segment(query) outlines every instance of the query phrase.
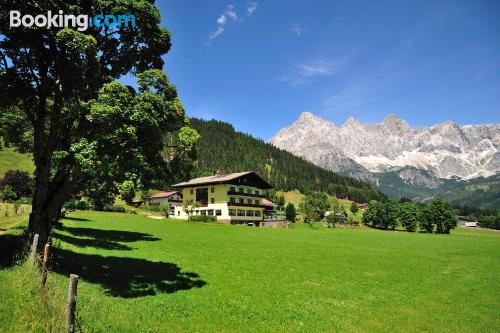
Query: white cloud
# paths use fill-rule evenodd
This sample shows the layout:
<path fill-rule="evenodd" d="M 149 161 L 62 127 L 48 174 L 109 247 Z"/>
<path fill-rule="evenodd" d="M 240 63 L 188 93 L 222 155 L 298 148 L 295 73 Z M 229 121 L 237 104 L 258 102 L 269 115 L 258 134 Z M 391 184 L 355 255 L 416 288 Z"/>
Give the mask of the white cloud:
<path fill-rule="evenodd" d="M 251 16 L 256 9 L 257 11 L 258 4 L 256 2 L 252 2 L 248 5 L 247 10 L 247 16 Z"/>
<path fill-rule="evenodd" d="M 302 33 L 303 29 L 298 24 L 294 24 L 290 27 L 290 31 L 294 32 L 298 37 L 300 37 Z"/>
<path fill-rule="evenodd" d="M 291 73 L 281 78 L 280 80 L 294 86 L 306 84 L 311 82 L 315 79 L 321 77 L 326 77 L 334 75 L 338 73 L 348 66 L 355 54 L 350 54 L 343 57 L 325 60 L 317 60 L 299 63 L 296 63 Z"/>
<path fill-rule="evenodd" d="M 226 16 L 222 14 L 217 20 L 217 24 L 220 25 L 224 25 L 227 21 L 227 20 Z"/>
<path fill-rule="evenodd" d="M 258 5 L 256 2 L 252 2 L 247 6 L 245 15 L 240 19 L 238 19 L 238 15 L 233 5 L 228 5 L 224 11 L 219 17 L 216 22 L 217 22 L 217 29 L 212 32 L 208 35 L 209 39 L 212 40 L 216 38 L 220 35 L 225 31 L 225 27 L 229 20 L 230 20 L 236 23 L 243 22 L 246 18 L 251 16 L 257 9 Z"/>
<path fill-rule="evenodd" d="M 210 39 L 214 39 L 218 36 L 223 33 L 225 29 L 224 28 L 223 26 L 219 26 L 216 30 L 210 33 L 209 36 Z"/>

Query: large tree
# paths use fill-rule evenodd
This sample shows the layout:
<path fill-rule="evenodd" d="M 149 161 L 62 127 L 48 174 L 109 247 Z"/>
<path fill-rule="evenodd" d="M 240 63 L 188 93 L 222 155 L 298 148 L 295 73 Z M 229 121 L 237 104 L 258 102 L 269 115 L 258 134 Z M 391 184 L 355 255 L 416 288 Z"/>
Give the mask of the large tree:
<path fill-rule="evenodd" d="M 0 110 L 16 107 L 25 115 L 28 122 L 27 130 L 33 133 L 32 151 L 35 165 L 35 190 L 29 224 L 29 232 L 40 234 L 40 248 L 47 239 L 52 225 L 59 218 L 62 205 L 72 194 L 82 192 L 96 199 L 98 205 L 107 203 L 118 191 L 120 184 L 128 180 L 145 187 L 157 178 L 171 178 L 175 173 L 176 163 L 189 159 L 197 134 L 186 127 L 187 119 L 174 87 L 161 70 L 164 64 L 161 57 L 170 50 L 170 33 L 160 26 L 160 14 L 153 1 L 139 0 L 113 0 L 25 1 L 13 0 L 2 3 L 0 11 Z M 9 10 L 17 10 L 33 16 L 61 10 L 68 14 L 93 16 L 97 14 L 135 14 L 137 26 L 93 27 L 83 32 L 68 28 L 9 27 Z M 166 157 L 161 153 L 166 134 L 174 135 L 177 152 Z M 138 75 L 138 91 L 114 81 L 124 75 Z"/>

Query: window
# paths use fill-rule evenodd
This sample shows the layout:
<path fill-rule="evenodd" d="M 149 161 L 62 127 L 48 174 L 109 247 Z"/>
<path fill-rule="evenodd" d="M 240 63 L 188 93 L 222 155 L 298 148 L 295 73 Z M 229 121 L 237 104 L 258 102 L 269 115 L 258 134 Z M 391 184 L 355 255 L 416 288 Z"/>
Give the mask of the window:
<path fill-rule="evenodd" d="M 211 193 L 215 193 L 215 187 L 211 187 Z"/>
<path fill-rule="evenodd" d="M 230 192 L 236 192 L 236 188 L 233 186 L 230 187 Z"/>
<path fill-rule="evenodd" d="M 259 190 L 255 190 L 254 192 L 257 196 L 258 195 L 260 194 L 259 191 Z"/>
<path fill-rule="evenodd" d="M 255 216 L 258 217 L 262 216 L 261 215 L 261 211 L 260 210 L 256 210 L 255 212 Z"/>
<path fill-rule="evenodd" d="M 236 203 L 236 201 L 234 197 L 230 197 L 230 203 Z"/>
<path fill-rule="evenodd" d="M 254 200 L 255 205 L 259 205 L 259 200 L 257 199 Z"/>
<path fill-rule="evenodd" d="M 242 193 L 244 193 L 244 189 L 243 188 L 239 188 L 239 192 Z"/>
<path fill-rule="evenodd" d="M 241 198 L 239 198 L 239 203 L 243 203 L 241 204 L 245 203 L 245 199 Z"/>
<path fill-rule="evenodd" d="M 213 197 L 212 199 L 211 197 L 211 203 L 213 204 L 215 202 Z"/>
<path fill-rule="evenodd" d="M 215 210 L 215 215 L 217 216 L 221 216 L 222 215 L 221 210 Z"/>
<path fill-rule="evenodd" d="M 208 188 L 199 188 L 197 189 L 196 190 L 196 198 L 195 200 L 199 202 L 201 205 L 205 205 L 208 204 Z"/>
<path fill-rule="evenodd" d="M 207 210 L 207 215 L 214 215 L 214 210 Z"/>
<path fill-rule="evenodd" d="M 195 210 L 194 213 L 194 215 L 199 215 L 200 211 L 199 210 Z"/>
<path fill-rule="evenodd" d="M 245 216 L 245 210 L 237 210 L 238 216 Z"/>
<path fill-rule="evenodd" d="M 252 210 L 247 210 L 246 212 L 246 216 L 254 216 L 254 211 Z"/>
<path fill-rule="evenodd" d="M 234 209 L 229 209 L 229 215 L 232 216 L 236 216 L 236 210 Z"/>
<path fill-rule="evenodd" d="M 177 212 L 178 217 L 179 216 L 180 216 L 181 211 L 179 209 Z"/>
<path fill-rule="evenodd" d="M 201 211 L 201 215 L 207 215 L 207 211 L 205 210 L 201 210 L 200 213 Z"/>

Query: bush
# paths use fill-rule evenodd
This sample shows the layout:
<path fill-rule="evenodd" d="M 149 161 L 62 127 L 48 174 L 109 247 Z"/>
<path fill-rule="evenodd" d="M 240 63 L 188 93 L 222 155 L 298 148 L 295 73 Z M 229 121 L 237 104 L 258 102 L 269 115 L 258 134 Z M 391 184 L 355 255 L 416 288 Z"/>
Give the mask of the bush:
<path fill-rule="evenodd" d="M 357 213 L 359 209 L 356 203 L 356 202 L 353 201 L 351 204 L 350 209 L 351 213 L 355 214 Z"/>
<path fill-rule="evenodd" d="M 483 228 L 486 228 L 500 230 L 500 214 L 496 215 L 483 215 L 478 218 L 479 226 Z"/>
<path fill-rule="evenodd" d="M 135 197 L 135 193 L 136 189 L 134 184 L 133 181 L 128 180 L 124 182 L 119 186 L 119 190 L 121 198 L 128 204 L 132 203 Z"/>
<path fill-rule="evenodd" d="M 15 193 L 15 198 L 12 200 L 16 200 L 22 197 L 29 197 L 33 195 L 34 189 L 34 181 L 27 172 L 18 170 L 8 170 L 5 174 L 3 179 L 0 182 L 0 189 L 4 189 L 6 186 L 10 186 L 11 190 Z"/>
<path fill-rule="evenodd" d="M 215 222 L 217 221 L 217 217 L 212 215 L 194 215 L 196 216 L 191 216 L 191 221 L 194 222 Z"/>
<path fill-rule="evenodd" d="M 104 207 L 103 211 L 110 212 L 112 212 L 125 213 L 126 211 L 125 207 L 120 205 L 112 205 Z"/>
<path fill-rule="evenodd" d="M 148 211 L 160 212 L 160 206 L 154 206 L 146 204 L 144 204 L 139 207 L 142 209 Z"/>
<path fill-rule="evenodd" d="M 328 228 L 334 228 L 337 223 L 339 223 L 340 219 L 339 216 L 334 213 L 329 213 L 325 218 L 326 223 Z"/>
<path fill-rule="evenodd" d="M 88 210 L 89 208 L 89 206 L 87 202 L 80 199 L 76 199 L 74 198 L 69 200 L 65 203 L 64 208 L 69 211 L 82 210 Z"/>
<path fill-rule="evenodd" d="M 4 202 L 14 202 L 17 198 L 17 196 L 10 185 L 5 185 L 7 186 L 4 186 L 0 194 Z"/>

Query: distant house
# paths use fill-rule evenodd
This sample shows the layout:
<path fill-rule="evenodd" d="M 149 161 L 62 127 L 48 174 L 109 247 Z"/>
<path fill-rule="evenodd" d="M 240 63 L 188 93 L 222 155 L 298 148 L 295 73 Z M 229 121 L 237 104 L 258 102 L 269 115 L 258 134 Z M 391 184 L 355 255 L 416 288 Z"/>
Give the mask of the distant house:
<path fill-rule="evenodd" d="M 153 206 L 159 206 L 162 204 L 168 204 L 170 208 L 170 215 L 174 216 L 175 207 L 176 207 L 182 204 L 182 196 L 179 192 L 175 191 L 170 191 L 166 192 L 161 192 L 154 194 L 149 197 L 150 205 Z"/>
<path fill-rule="evenodd" d="M 363 211 L 367 209 L 368 207 L 368 203 L 356 203 L 358 209 L 363 210 Z"/>
<path fill-rule="evenodd" d="M 457 222 L 457 226 L 462 227 L 469 227 L 476 228 L 477 226 L 477 222 L 473 221 L 458 220 Z"/>
<path fill-rule="evenodd" d="M 211 215 L 216 216 L 218 222 L 234 224 L 247 224 L 260 226 L 264 219 L 265 210 L 271 207 L 264 197 L 264 190 L 272 188 L 270 184 L 253 171 L 231 173 L 225 174 L 217 173 L 211 176 L 196 178 L 173 186 L 182 190 L 183 200 L 184 204 L 195 203 L 187 213 L 182 205 L 175 207 L 175 217 L 181 219 L 188 219 L 188 214 L 195 215 Z"/>

